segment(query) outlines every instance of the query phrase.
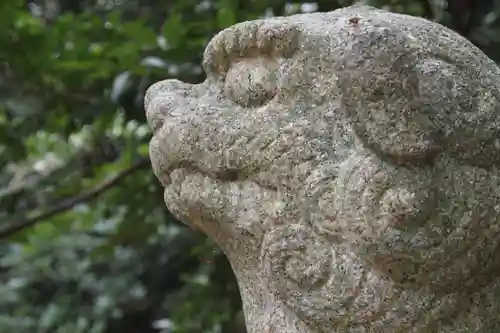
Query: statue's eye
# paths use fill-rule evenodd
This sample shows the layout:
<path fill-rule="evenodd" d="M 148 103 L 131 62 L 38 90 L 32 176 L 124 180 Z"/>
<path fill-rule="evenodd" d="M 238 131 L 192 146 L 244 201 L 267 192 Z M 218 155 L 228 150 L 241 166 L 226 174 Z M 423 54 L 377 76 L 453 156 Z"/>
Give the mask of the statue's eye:
<path fill-rule="evenodd" d="M 226 78 L 224 91 L 226 96 L 230 99 L 244 107 L 257 107 L 264 104 L 273 98 L 276 92 L 277 84 L 278 66 L 275 60 L 265 58 L 244 58 L 233 64 L 227 73 Z"/>

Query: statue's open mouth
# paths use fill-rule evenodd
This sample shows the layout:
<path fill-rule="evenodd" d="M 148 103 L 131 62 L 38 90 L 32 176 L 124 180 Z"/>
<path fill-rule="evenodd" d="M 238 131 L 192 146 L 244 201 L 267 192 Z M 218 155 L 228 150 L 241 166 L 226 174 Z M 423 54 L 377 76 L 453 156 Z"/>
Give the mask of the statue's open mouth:
<path fill-rule="evenodd" d="M 185 162 L 181 162 L 174 164 L 163 172 L 162 183 L 164 186 L 168 186 L 172 184 L 172 179 L 177 179 L 184 178 L 189 174 L 199 174 L 217 181 L 226 182 L 233 182 L 239 180 L 243 180 L 248 178 L 236 170 L 226 170 L 215 172 L 209 172 L 202 170 L 198 168 L 192 164 Z"/>
<path fill-rule="evenodd" d="M 163 186 L 166 187 L 179 183 L 191 175 L 193 176 L 206 178 L 207 181 L 215 182 L 221 185 L 226 185 L 230 183 L 236 183 L 251 182 L 263 188 L 270 190 L 277 191 L 276 187 L 265 184 L 261 184 L 259 180 L 259 173 L 251 174 L 249 175 L 237 170 L 219 170 L 215 172 L 204 170 L 190 163 L 184 162 L 174 164 L 162 172 L 160 177 Z"/>

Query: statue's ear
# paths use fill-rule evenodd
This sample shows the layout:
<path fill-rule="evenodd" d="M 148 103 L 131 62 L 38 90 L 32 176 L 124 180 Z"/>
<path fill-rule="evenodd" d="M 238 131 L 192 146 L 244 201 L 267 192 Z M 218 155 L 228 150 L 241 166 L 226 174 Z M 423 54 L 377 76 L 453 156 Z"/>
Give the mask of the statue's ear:
<path fill-rule="evenodd" d="M 412 50 L 412 42 L 399 31 L 393 31 L 389 28 L 376 28 L 372 26 L 365 29 L 361 28 L 346 34 L 346 46 L 338 65 L 339 84 L 342 95 L 342 109 L 362 143 L 368 148 L 398 164 L 425 162 L 431 160 L 442 148 L 439 142 L 438 130 L 432 120 L 429 109 L 424 106 L 419 98 L 419 77 L 415 67 L 421 54 L 418 49 Z"/>
<path fill-rule="evenodd" d="M 477 64 L 453 64 L 453 59 L 436 57 L 418 62 L 414 71 L 418 74 L 418 89 L 420 105 L 428 110 L 429 117 L 439 130 L 441 138 L 441 143 L 447 153 L 471 165 L 482 166 L 500 165 L 500 71 L 494 63 L 485 62 L 489 65 L 494 66 L 490 71 L 485 68 L 477 68 Z"/>
<path fill-rule="evenodd" d="M 356 134 L 366 147 L 398 164 L 427 162 L 442 151 L 469 164 L 483 166 L 500 163 L 500 69 L 483 54 L 484 59 L 476 60 L 472 63 L 461 54 L 446 55 L 444 50 L 426 49 L 424 45 L 418 45 L 401 31 L 372 25 L 351 30 L 345 35 L 346 45 L 337 67 L 340 87 L 342 94 L 342 107 Z"/>

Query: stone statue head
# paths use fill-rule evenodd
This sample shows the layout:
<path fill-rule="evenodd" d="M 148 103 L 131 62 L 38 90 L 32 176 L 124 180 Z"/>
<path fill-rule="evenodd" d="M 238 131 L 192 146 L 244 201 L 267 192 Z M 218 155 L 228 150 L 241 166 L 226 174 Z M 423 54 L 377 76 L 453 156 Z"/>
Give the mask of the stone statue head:
<path fill-rule="evenodd" d="M 239 284 L 249 333 L 369 332 L 493 332 L 499 320 L 500 240 L 500 69 L 475 46 L 446 27 L 422 19 L 357 5 L 327 13 L 305 14 L 239 23 L 217 34 L 206 47 L 203 64 L 208 78 L 197 86 L 173 80 L 160 81 L 148 89 L 145 99 L 147 118 L 154 133 L 149 150 L 154 171 L 165 188 L 165 201 L 170 211 L 186 224 L 205 233 L 218 243 L 230 260 Z"/>

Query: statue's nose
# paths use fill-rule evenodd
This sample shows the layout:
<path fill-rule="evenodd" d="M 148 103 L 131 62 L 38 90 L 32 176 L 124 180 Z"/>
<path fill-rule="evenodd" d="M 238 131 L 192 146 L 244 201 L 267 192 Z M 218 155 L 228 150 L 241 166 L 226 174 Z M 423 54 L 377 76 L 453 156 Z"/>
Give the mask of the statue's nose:
<path fill-rule="evenodd" d="M 180 104 L 186 101 L 188 94 L 195 85 L 188 84 L 175 79 L 160 81 L 152 85 L 147 89 L 144 100 L 144 106 L 148 123 L 151 129 L 155 132 L 162 126 L 164 121 L 174 115 Z"/>

